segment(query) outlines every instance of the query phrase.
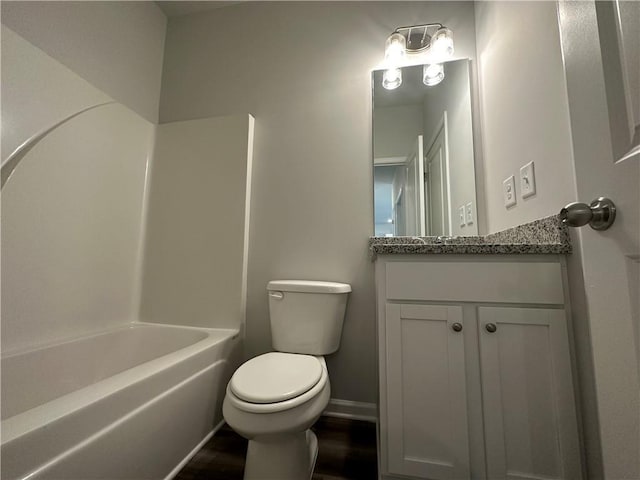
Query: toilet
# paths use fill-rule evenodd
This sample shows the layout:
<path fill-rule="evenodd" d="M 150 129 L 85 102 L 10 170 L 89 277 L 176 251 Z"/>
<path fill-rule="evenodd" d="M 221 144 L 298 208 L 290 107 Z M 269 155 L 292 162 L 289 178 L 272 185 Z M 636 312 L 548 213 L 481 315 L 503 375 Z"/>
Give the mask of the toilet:
<path fill-rule="evenodd" d="M 339 347 L 348 294 L 352 291 L 350 285 L 342 283 L 298 280 L 279 280 L 269 282 L 267 287 L 273 351 L 250 359 L 237 369 L 228 384 L 223 405 L 223 415 L 229 426 L 249 441 L 244 474 L 244 480 L 303 480 L 311 478 L 318 450 L 316 436 L 310 429 L 327 405 L 330 398 L 330 384 L 324 356 L 335 352 Z"/>

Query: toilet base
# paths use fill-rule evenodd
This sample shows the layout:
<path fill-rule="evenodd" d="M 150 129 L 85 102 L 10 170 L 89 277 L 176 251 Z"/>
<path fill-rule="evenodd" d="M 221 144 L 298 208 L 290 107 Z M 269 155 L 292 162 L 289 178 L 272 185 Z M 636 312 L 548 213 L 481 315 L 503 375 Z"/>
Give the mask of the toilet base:
<path fill-rule="evenodd" d="M 245 465 L 244 480 L 296 480 L 311 479 L 315 465 L 318 451 L 318 443 L 316 435 L 309 429 L 303 432 L 267 436 L 249 441 Z"/>

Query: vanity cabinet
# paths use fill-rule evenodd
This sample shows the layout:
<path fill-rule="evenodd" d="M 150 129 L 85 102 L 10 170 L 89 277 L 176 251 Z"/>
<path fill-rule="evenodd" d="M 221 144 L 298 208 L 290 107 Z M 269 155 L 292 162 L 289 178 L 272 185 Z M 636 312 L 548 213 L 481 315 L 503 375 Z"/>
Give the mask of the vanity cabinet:
<path fill-rule="evenodd" d="M 568 304 L 565 300 L 566 274 L 564 258 L 559 255 L 381 255 L 376 262 L 380 397 L 380 477 L 385 480 L 409 478 L 430 479 L 578 479 L 582 477 L 568 329 Z"/>

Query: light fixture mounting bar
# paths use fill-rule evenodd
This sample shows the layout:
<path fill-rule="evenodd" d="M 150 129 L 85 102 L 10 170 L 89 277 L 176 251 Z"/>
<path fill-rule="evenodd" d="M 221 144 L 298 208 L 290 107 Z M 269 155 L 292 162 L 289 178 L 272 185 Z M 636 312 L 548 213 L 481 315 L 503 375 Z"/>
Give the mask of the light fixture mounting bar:
<path fill-rule="evenodd" d="M 392 35 L 401 35 L 405 37 L 406 41 L 406 49 L 407 53 L 420 53 L 428 50 L 431 45 L 431 40 L 435 33 L 446 27 L 440 23 L 429 23 L 425 24 L 404 26 L 396 28 Z"/>
<path fill-rule="evenodd" d="M 410 30 L 416 28 L 424 28 L 435 27 L 442 28 L 445 26 L 439 23 L 429 23 L 427 24 L 415 25 L 399 27 L 395 29 L 393 33 L 398 33 L 402 30 Z"/>

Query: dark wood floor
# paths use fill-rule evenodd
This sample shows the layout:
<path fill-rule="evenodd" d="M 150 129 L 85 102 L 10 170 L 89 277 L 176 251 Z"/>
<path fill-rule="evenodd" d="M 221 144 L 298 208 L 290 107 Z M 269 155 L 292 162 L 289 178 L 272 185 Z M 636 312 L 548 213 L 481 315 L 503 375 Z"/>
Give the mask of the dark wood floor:
<path fill-rule="evenodd" d="M 375 480 L 377 475 L 376 431 L 374 423 L 328 417 L 322 417 L 312 429 L 318 437 L 319 449 L 313 480 Z M 226 424 L 212 438 L 190 461 L 174 479 L 179 480 L 242 480 L 247 441 L 238 435 Z"/>

